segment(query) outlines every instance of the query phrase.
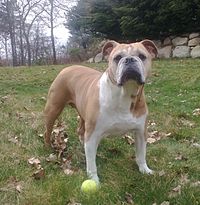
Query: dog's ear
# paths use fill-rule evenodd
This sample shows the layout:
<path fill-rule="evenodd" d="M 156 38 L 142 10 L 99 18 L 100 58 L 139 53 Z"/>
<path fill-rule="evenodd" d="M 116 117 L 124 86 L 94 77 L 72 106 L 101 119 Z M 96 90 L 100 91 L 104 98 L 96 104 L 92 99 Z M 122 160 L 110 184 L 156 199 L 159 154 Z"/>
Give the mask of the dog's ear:
<path fill-rule="evenodd" d="M 104 57 L 107 56 L 109 56 L 112 51 L 118 44 L 116 41 L 107 41 L 104 45 L 102 49 L 102 53 Z"/>
<path fill-rule="evenodd" d="M 142 43 L 140 44 L 144 44 L 143 45 L 146 49 L 151 55 L 153 59 L 154 58 L 157 57 L 158 53 L 158 50 L 156 46 L 153 41 L 149 40 L 144 40 L 140 42 Z"/>

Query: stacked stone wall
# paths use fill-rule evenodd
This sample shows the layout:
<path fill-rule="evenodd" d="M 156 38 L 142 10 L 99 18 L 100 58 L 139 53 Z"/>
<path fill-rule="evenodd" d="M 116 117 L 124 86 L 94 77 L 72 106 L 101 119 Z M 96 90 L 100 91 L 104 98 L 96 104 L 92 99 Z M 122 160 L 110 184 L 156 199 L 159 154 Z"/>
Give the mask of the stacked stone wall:
<path fill-rule="evenodd" d="M 190 33 L 192 34 L 187 34 L 180 36 L 171 36 L 164 39 L 163 41 L 157 40 L 154 41 L 157 46 L 159 50 L 159 54 L 158 57 L 161 58 L 184 58 L 189 57 L 196 58 L 200 57 L 200 33 Z"/>

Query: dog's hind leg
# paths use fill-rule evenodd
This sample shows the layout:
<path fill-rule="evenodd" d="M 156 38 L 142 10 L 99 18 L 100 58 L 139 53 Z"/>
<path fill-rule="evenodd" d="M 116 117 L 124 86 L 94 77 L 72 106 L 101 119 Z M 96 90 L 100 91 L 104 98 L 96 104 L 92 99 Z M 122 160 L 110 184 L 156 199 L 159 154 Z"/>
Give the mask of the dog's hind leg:
<path fill-rule="evenodd" d="M 78 118 L 77 118 L 79 122 L 78 125 L 77 132 L 79 136 L 79 139 L 82 145 L 84 143 L 84 139 L 85 129 L 85 121 L 83 119 L 83 117 L 82 119 L 79 115 Z"/>
<path fill-rule="evenodd" d="M 51 92 L 50 90 L 48 97 L 44 112 L 45 124 L 45 130 L 44 139 L 45 145 L 50 146 L 51 144 L 51 135 L 54 123 L 57 118 L 60 114 L 64 108 L 66 103 L 65 102 L 64 96 L 62 96 L 53 91 Z"/>

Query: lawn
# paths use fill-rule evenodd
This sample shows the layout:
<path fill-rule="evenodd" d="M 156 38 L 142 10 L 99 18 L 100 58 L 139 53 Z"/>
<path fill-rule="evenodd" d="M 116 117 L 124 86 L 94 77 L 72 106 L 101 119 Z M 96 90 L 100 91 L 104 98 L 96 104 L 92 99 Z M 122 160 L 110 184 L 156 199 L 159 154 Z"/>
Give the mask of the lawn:
<path fill-rule="evenodd" d="M 83 147 L 79 141 L 76 133 L 77 119 L 77 113 L 71 108 L 66 108 L 59 121 L 66 126 L 64 127 L 68 137 L 67 145 L 63 157 L 70 161 L 70 169 L 74 173 L 64 172 L 59 159 L 48 162 L 47 157 L 55 151 L 44 147 L 42 135 L 44 130 L 42 114 L 49 86 L 57 74 L 65 66 L 52 66 L 8 68 L 0 68 L 0 170 L 0 205 L 7 205 L 76 205 L 118 205 L 122 204 L 153 205 L 167 204 L 182 205 L 195 205 L 200 204 L 200 80 L 200 59 L 184 59 L 180 60 L 156 60 L 153 64 L 152 75 L 145 89 L 146 96 L 149 109 L 149 121 L 148 128 L 150 135 L 147 151 L 147 161 L 149 165 L 156 173 L 152 176 L 140 174 L 135 161 L 134 146 L 131 133 L 127 136 L 116 136 L 102 140 L 97 157 L 97 163 L 101 186 L 97 193 L 89 196 L 82 193 L 80 189 L 82 182 L 86 179 L 85 162 Z M 44 172 L 39 179 L 33 175 L 38 167 L 34 167 L 28 160 L 33 157 L 39 159 Z M 88 66 L 97 67 L 102 70 L 106 69 L 106 64 L 91 64 Z"/>

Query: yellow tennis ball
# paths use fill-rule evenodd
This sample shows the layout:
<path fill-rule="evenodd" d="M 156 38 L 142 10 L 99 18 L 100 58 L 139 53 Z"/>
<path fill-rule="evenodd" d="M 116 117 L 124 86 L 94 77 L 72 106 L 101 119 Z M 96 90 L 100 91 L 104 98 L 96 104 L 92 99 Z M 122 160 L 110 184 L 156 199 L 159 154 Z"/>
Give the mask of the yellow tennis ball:
<path fill-rule="evenodd" d="M 82 192 L 89 194 L 94 193 L 97 191 L 98 187 L 98 186 L 94 180 L 88 179 L 90 180 L 86 180 L 82 183 L 81 188 Z"/>

